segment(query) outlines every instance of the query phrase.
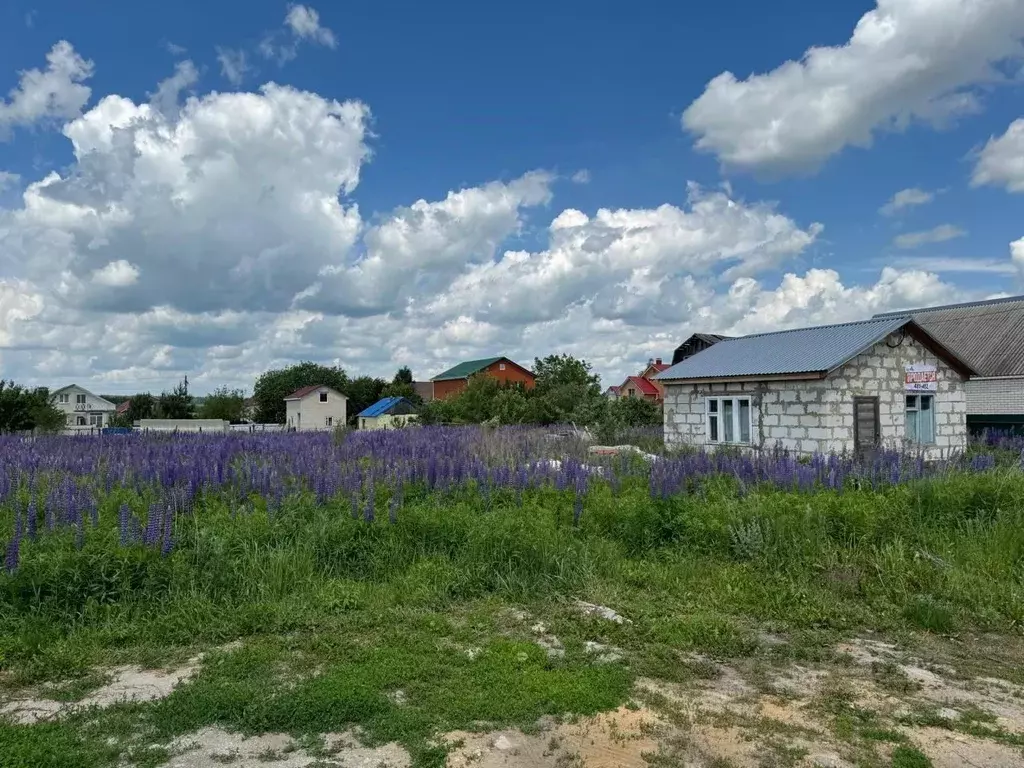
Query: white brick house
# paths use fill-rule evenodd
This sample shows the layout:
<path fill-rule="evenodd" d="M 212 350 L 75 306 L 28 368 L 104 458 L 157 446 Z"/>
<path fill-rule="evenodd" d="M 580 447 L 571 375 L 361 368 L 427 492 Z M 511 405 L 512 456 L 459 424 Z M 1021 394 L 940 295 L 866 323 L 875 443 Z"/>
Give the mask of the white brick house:
<path fill-rule="evenodd" d="M 891 318 L 726 339 L 658 375 L 666 390 L 664 411 L 666 444 L 671 447 L 690 446 L 702 447 L 739 446 L 757 450 L 779 447 L 800 453 L 853 453 L 879 447 L 920 449 L 929 458 L 941 458 L 966 447 L 966 379 L 973 371 L 908 318 Z"/>
<path fill-rule="evenodd" d="M 301 388 L 285 398 L 286 406 L 286 427 L 298 431 L 327 430 L 346 426 L 347 414 L 347 396 L 327 386 L 314 385 Z"/>
<path fill-rule="evenodd" d="M 967 420 L 970 430 L 1024 428 L 1024 295 L 998 299 L 912 310 L 875 316 L 881 318 L 902 314 L 910 317 L 941 344 L 970 365 L 977 372 L 967 383 Z"/>
<path fill-rule="evenodd" d="M 67 429 L 82 431 L 94 430 L 108 426 L 116 410 L 116 406 L 109 401 L 92 393 L 78 385 L 69 385 L 54 391 L 51 395 L 51 403 L 59 410 L 65 413 Z"/>

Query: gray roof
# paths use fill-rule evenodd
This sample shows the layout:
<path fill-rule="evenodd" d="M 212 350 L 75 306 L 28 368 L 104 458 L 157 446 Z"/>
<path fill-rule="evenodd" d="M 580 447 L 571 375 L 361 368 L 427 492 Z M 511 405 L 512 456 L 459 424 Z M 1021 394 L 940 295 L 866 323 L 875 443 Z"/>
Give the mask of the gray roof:
<path fill-rule="evenodd" d="M 879 318 L 909 316 L 940 343 L 966 362 L 982 376 L 1024 376 L 1024 295 L 1000 299 L 875 315 Z"/>
<path fill-rule="evenodd" d="M 920 336 L 925 336 L 911 319 L 901 316 L 751 335 L 732 339 L 725 339 L 658 374 L 655 378 L 661 380 L 716 379 L 785 375 L 824 376 L 905 326 L 911 326 Z M 963 363 L 936 345 L 930 344 L 944 358 L 963 369 Z"/>

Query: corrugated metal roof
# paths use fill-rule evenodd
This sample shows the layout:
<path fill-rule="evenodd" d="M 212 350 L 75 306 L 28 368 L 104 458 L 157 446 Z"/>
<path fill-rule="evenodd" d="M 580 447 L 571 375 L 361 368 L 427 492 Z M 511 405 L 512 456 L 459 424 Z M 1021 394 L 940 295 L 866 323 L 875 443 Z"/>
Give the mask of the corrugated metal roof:
<path fill-rule="evenodd" d="M 400 396 L 384 397 L 358 414 L 356 418 L 361 417 L 369 418 L 384 415 L 400 403 L 407 399 Z"/>
<path fill-rule="evenodd" d="M 939 342 L 974 368 L 980 376 L 1024 376 L 1024 295 L 1000 299 L 882 314 L 875 317 L 909 316 Z"/>
<path fill-rule="evenodd" d="M 505 358 L 501 357 L 494 357 L 484 359 L 465 361 L 458 364 L 432 378 L 431 381 L 441 381 L 467 378 L 472 375 Z"/>
<path fill-rule="evenodd" d="M 724 339 L 656 376 L 656 380 L 705 379 L 829 372 L 833 370 L 908 323 L 908 317 L 892 317 L 840 324 L 759 334 L 730 339 Z"/>

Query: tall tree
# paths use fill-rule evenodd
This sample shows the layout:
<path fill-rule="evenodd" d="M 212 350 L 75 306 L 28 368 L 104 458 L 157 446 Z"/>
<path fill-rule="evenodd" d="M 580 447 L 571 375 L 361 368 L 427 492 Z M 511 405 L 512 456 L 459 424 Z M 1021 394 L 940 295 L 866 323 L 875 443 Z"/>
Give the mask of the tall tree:
<path fill-rule="evenodd" d="M 0 380 L 0 433 L 34 430 L 49 431 L 56 431 L 66 426 L 66 415 L 51 403 L 48 389 L 44 387 L 32 389 L 25 388 L 10 381 Z"/>
<path fill-rule="evenodd" d="M 564 423 L 589 424 L 600 418 L 604 410 L 605 400 L 601 393 L 599 376 L 593 373 L 588 362 L 562 353 L 535 360 L 536 387 L 531 412 L 533 421 L 544 423 Z"/>
<path fill-rule="evenodd" d="M 205 398 L 199 410 L 200 417 L 206 419 L 220 419 L 229 421 L 233 423 L 239 423 L 243 420 L 244 404 L 244 392 L 240 389 L 230 389 L 225 386 L 215 390 Z"/>
<path fill-rule="evenodd" d="M 188 390 L 187 377 L 169 393 L 165 392 L 161 394 L 157 409 L 161 418 L 170 419 L 190 419 L 194 417 L 193 408 L 193 399 Z"/>
<path fill-rule="evenodd" d="M 364 409 L 376 402 L 381 398 L 385 389 L 388 385 L 383 379 L 366 376 L 362 376 L 357 378 L 350 380 L 344 392 L 348 398 L 347 408 L 349 420 L 354 422 L 355 416 Z"/>
<path fill-rule="evenodd" d="M 147 392 L 145 393 L 138 393 L 131 398 L 127 413 L 130 423 L 138 420 L 154 418 L 156 413 L 157 405 L 157 399 L 151 394 Z"/>
<path fill-rule="evenodd" d="M 284 400 L 286 396 L 303 387 L 317 385 L 327 386 L 347 395 L 349 380 L 344 370 L 340 367 L 326 366 L 309 361 L 305 361 L 287 368 L 268 371 L 258 376 L 254 388 L 254 398 L 256 409 L 255 421 L 262 423 L 285 423 L 286 407 Z M 349 402 L 349 412 L 353 405 Z"/>
<path fill-rule="evenodd" d="M 411 371 L 406 365 L 398 369 L 391 382 L 384 387 L 381 392 L 381 397 L 403 397 L 418 405 L 422 404 L 422 399 L 415 389 L 413 382 L 413 375 Z"/>
<path fill-rule="evenodd" d="M 393 378 L 392 383 L 394 385 L 399 385 L 406 384 L 411 386 L 414 381 L 413 375 L 410 368 L 407 366 L 402 366 L 397 371 Z"/>

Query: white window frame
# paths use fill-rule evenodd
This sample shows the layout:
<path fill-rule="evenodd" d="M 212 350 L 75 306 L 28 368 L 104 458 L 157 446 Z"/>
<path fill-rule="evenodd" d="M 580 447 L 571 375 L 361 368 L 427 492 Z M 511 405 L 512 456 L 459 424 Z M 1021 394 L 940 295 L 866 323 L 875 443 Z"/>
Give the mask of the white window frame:
<path fill-rule="evenodd" d="M 58 402 L 62 404 L 68 404 L 70 401 L 70 395 L 67 393 L 61 393 L 59 396 Z"/>
<path fill-rule="evenodd" d="M 324 403 L 328 402 L 328 393 L 326 392 L 320 392 L 319 395 L 319 402 Z"/>
<path fill-rule="evenodd" d="M 84 394 L 76 394 L 76 405 L 85 405 L 87 401 L 87 396 Z"/>
<path fill-rule="evenodd" d="M 504 363 L 499 363 L 499 370 L 502 371 L 506 370 L 506 364 Z"/>
<path fill-rule="evenodd" d="M 754 433 L 754 401 L 750 395 L 723 395 L 721 396 L 706 396 L 704 400 L 705 426 L 705 442 L 710 444 L 733 445 L 752 445 Z M 723 403 L 731 401 L 732 415 L 732 432 L 735 439 L 728 441 L 723 439 L 724 431 L 722 423 L 725 409 Z M 740 401 L 746 401 L 748 409 L 747 440 L 739 439 L 742 434 L 741 425 L 742 421 L 740 405 Z M 717 439 L 712 439 L 711 423 L 713 419 L 717 420 Z M 713 413 L 712 406 L 713 401 L 716 405 Z"/>
<path fill-rule="evenodd" d="M 333 425 L 333 417 L 328 415 L 325 419 L 325 426 L 328 427 L 332 427 Z"/>
<path fill-rule="evenodd" d="M 935 445 L 936 431 L 936 398 L 934 394 L 928 393 L 906 393 L 906 400 L 914 399 L 915 405 L 905 405 L 904 439 L 913 445 L 924 446 Z M 927 411 L 930 415 L 931 425 L 931 440 L 923 442 L 920 438 L 920 414 Z M 908 427 L 910 413 L 917 413 L 917 439 L 911 439 Z M 924 398 L 930 400 L 930 408 L 925 410 L 922 406 Z"/>

